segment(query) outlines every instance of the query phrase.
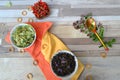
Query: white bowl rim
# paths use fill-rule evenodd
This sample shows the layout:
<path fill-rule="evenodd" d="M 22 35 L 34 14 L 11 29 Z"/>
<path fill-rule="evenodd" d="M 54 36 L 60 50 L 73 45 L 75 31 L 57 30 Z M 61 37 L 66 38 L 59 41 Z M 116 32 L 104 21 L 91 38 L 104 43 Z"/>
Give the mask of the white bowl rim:
<path fill-rule="evenodd" d="M 21 23 L 16 25 L 15 25 L 10 32 L 10 41 L 12 45 L 16 48 L 21 49 L 25 49 L 31 47 L 34 43 L 36 39 L 36 32 L 33 26 L 29 24 L 25 23 Z M 32 27 L 34 32 L 35 32 L 35 36 L 33 41 L 29 46 L 22 48 L 15 45 L 12 41 L 12 36 L 11 36 L 13 32 L 17 27 L 21 26 L 22 25 L 28 25 Z"/>
<path fill-rule="evenodd" d="M 77 72 L 78 68 L 78 60 L 76 56 L 70 51 L 66 50 L 60 50 L 54 54 L 53 55 L 50 62 L 51 69 L 54 74 L 58 77 L 59 77 L 63 79 L 69 79 L 70 78 Z M 63 77 L 61 76 L 57 76 L 59 75 L 55 74 L 52 68 L 52 61 L 53 57 L 57 55 L 57 54 L 61 52 L 65 52 L 72 55 L 73 56 L 74 56 L 76 64 L 75 66 L 75 70 L 69 75 Z"/>

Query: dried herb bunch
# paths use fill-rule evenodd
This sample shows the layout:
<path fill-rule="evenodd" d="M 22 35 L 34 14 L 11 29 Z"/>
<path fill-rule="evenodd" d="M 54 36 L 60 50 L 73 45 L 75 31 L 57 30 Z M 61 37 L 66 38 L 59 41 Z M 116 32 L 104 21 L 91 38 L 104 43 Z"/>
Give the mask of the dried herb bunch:
<path fill-rule="evenodd" d="M 74 22 L 73 21 L 73 25 L 75 29 L 79 29 L 81 33 L 82 31 L 84 33 L 88 35 L 86 36 L 89 36 L 94 42 L 98 42 L 99 40 L 93 32 L 89 31 L 86 25 L 86 21 L 88 18 L 92 18 L 92 14 L 90 13 L 91 14 L 83 15 L 82 14 L 81 19 Z M 101 23 L 97 23 L 99 24 L 96 24 L 96 30 L 99 35 L 104 42 L 106 46 L 111 47 L 112 47 L 112 44 L 116 42 L 116 38 L 115 40 L 114 38 L 108 41 L 105 41 L 104 38 L 104 27 Z M 103 47 L 102 43 L 99 47 L 99 48 Z"/>

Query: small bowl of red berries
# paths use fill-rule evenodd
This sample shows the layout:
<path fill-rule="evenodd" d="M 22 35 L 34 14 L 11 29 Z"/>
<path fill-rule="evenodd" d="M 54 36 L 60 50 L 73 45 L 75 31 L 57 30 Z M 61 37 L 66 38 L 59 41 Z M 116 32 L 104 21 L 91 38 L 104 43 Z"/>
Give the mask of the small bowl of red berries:
<path fill-rule="evenodd" d="M 34 14 L 36 18 L 41 19 L 49 15 L 50 14 L 50 10 L 46 2 L 42 2 L 42 0 L 41 0 L 37 2 L 32 6 L 31 6 L 33 13 Z"/>

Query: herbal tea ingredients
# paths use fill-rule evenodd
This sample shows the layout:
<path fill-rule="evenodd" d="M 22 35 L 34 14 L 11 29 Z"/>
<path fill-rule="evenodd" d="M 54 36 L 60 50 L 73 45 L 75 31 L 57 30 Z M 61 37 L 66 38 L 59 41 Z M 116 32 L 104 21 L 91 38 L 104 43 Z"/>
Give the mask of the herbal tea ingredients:
<path fill-rule="evenodd" d="M 63 77 L 69 75 L 73 72 L 74 72 L 76 64 L 75 59 L 75 57 L 73 55 L 69 54 L 66 52 L 60 52 L 60 53 L 54 56 L 52 60 L 52 64 L 51 65 L 54 73 L 55 73 L 59 76 Z"/>
<path fill-rule="evenodd" d="M 87 36 L 89 36 L 94 42 L 98 42 L 99 40 L 96 35 L 87 28 L 86 21 L 91 18 L 92 18 L 92 14 L 88 14 L 86 15 L 82 15 L 80 20 L 75 21 L 73 24 L 74 28 L 76 29 L 80 29 L 80 32 L 87 34 Z M 105 41 L 104 38 L 104 30 L 105 32 L 104 27 L 100 22 L 99 24 L 95 24 L 96 26 L 96 31 L 100 37 L 103 41 L 107 48 L 108 47 L 112 47 L 113 43 L 117 42 L 116 41 L 116 39 L 114 39 L 114 38 L 108 41 Z M 99 48 L 103 47 L 102 43 L 99 47 Z"/>
<path fill-rule="evenodd" d="M 14 45 L 15 46 L 19 47 L 20 48 L 24 48 L 30 46 L 35 40 L 36 34 L 34 29 L 31 25 L 25 24 L 20 24 L 16 25 L 12 30 L 11 33 L 11 41 Z"/>
<path fill-rule="evenodd" d="M 48 14 L 49 16 L 50 11 L 48 6 L 46 2 L 42 2 L 42 0 L 39 1 L 32 6 L 32 8 L 33 12 L 36 17 L 36 18 L 40 19 L 46 17 Z"/>

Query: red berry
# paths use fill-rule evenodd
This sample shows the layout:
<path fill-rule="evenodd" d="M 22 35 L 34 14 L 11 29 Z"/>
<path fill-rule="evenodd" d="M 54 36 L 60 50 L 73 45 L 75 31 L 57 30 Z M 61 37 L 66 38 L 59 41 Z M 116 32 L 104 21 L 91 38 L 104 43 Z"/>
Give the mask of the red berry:
<path fill-rule="evenodd" d="M 40 2 L 35 3 L 33 7 L 32 5 L 32 9 L 35 16 L 40 19 L 41 18 L 45 17 L 46 16 L 50 13 L 49 7 L 48 7 L 47 3 L 39 1 Z"/>

